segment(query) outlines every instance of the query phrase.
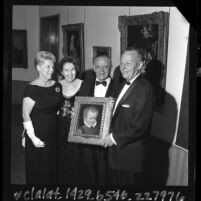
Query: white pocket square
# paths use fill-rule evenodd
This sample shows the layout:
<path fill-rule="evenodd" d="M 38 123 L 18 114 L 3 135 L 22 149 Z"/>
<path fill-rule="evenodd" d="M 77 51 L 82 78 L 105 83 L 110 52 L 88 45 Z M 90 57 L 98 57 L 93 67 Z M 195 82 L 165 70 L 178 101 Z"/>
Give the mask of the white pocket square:
<path fill-rule="evenodd" d="M 122 107 L 129 108 L 131 106 L 128 104 L 122 104 Z"/>

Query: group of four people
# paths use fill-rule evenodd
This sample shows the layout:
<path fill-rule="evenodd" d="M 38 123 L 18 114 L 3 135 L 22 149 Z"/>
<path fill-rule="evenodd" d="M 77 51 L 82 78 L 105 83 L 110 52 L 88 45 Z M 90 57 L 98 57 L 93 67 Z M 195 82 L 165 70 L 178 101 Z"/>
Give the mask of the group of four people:
<path fill-rule="evenodd" d="M 55 58 L 50 52 L 42 51 L 37 53 L 34 63 L 39 77 L 26 86 L 23 96 L 23 124 L 26 131 L 23 137 L 23 146 L 25 146 L 26 184 L 52 184 L 97 185 L 104 185 L 108 184 L 115 185 L 136 185 L 141 184 L 145 181 L 146 177 L 144 170 L 146 154 L 146 142 L 149 135 L 153 109 L 153 92 L 151 84 L 141 75 L 143 64 L 142 57 L 138 49 L 131 48 L 126 50 L 121 56 L 120 71 L 124 81 L 122 83 L 117 79 L 110 77 L 112 62 L 107 56 L 98 56 L 93 61 L 94 74 L 85 77 L 83 81 L 77 78 L 78 68 L 73 59 L 67 58 L 63 58 L 59 63 L 60 71 L 64 79 L 57 82 L 51 79 L 54 68 Z M 110 133 L 103 140 L 102 146 L 71 143 L 67 141 L 74 106 L 75 96 L 100 97 L 112 97 L 116 99 L 115 103 L 110 128 Z"/>

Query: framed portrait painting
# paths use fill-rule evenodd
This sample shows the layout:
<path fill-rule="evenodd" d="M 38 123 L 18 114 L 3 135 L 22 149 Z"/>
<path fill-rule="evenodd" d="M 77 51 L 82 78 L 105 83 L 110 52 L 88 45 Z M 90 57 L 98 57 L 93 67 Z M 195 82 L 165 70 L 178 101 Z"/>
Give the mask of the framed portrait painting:
<path fill-rule="evenodd" d="M 169 18 L 169 13 L 161 11 L 160 12 L 156 12 L 149 14 L 140 15 L 132 16 L 118 16 L 119 23 L 118 25 L 120 33 L 120 44 L 121 44 L 120 48 L 121 54 L 128 48 L 132 47 L 140 49 L 143 58 L 144 64 L 144 71 L 152 75 L 148 75 L 148 78 L 152 79 L 153 82 L 160 79 L 160 87 L 164 90 L 166 81 L 167 52 L 168 40 Z M 160 90 L 159 96 L 163 95 Z"/>
<path fill-rule="evenodd" d="M 78 96 L 76 97 L 75 98 L 75 105 L 74 103 L 75 114 L 73 118 L 72 118 L 69 135 L 68 140 L 69 142 L 80 143 L 86 144 L 101 145 L 102 141 L 103 138 L 107 135 L 108 135 L 111 118 L 111 115 L 114 104 L 114 99 L 110 97 L 111 98 L 93 97 L 84 97 Z"/>
<path fill-rule="evenodd" d="M 28 68 L 27 63 L 27 31 L 25 30 L 12 30 L 12 68 Z"/>
<path fill-rule="evenodd" d="M 97 57 L 97 56 L 101 56 L 104 55 L 111 59 L 111 47 L 96 46 L 93 46 L 93 59 Z"/>
<path fill-rule="evenodd" d="M 84 24 L 82 23 L 78 23 L 76 24 L 72 24 L 64 25 L 62 26 L 63 36 L 63 47 L 62 49 L 64 57 L 69 57 L 73 58 L 76 62 L 79 68 L 79 72 L 82 73 L 83 73 L 85 68 L 84 63 Z"/>

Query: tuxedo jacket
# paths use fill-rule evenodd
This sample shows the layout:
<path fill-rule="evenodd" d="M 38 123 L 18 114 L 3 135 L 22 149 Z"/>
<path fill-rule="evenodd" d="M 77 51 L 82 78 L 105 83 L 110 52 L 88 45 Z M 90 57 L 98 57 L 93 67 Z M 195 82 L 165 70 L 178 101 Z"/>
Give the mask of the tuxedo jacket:
<path fill-rule="evenodd" d="M 85 82 L 83 82 L 79 92 L 79 96 L 85 96 L 94 97 L 94 93 L 96 77 L 94 74 L 91 74 L 91 77 L 88 77 L 88 78 L 83 81 Z M 114 82 L 114 81 L 112 78 L 107 89 L 105 97 L 113 97 L 115 98 L 117 96 L 118 92 L 122 85 L 121 83 Z"/>
<path fill-rule="evenodd" d="M 106 182 L 106 175 L 108 162 L 107 158 L 108 154 L 108 149 L 105 148 L 101 146 L 94 145 L 82 144 L 80 147 L 82 151 L 82 160 L 84 176 L 84 184 L 91 185 L 104 185 Z M 79 96 L 85 96 L 94 97 L 95 82 L 96 78 L 94 74 L 90 74 L 90 76 L 86 77 L 85 76 L 84 82 L 83 82 L 79 92 Z M 115 98 L 116 91 L 118 91 L 119 84 L 118 86 L 115 81 L 115 84 L 113 79 L 111 79 L 110 83 L 107 89 L 105 97 L 113 97 Z"/>
<path fill-rule="evenodd" d="M 121 99 L 113 115 L 111 123 L 111 132 L 113 133 L 113 137 L 117 144 L 109 147 L 109 164 L 113 169 L 134 172 L 142 172 L 144 168 L 146 157 L 146 144 L 149 134 L 150 127 L 152 118 L 153 108 L 153 92 L 151 84 L 140 75 L 131 85 Z"/>

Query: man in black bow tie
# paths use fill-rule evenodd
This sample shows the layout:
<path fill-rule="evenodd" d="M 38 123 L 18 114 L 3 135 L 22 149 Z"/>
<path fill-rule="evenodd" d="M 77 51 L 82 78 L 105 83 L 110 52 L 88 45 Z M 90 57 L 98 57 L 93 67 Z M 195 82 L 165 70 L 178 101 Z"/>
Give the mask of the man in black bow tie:
<path fill-rule="evenodd" d="M 112 63 L 110 59 L 107 56 L 103 55 L 104 56 L 99 56 L 94 59 L 93 62 L 93 69 L 94 73 L 89 77 L 86 78 L 88 79 L 85 79 L 80 90 L 80 96 L 102 97 L 107 97 L 112 96 L 113 87 L 113 81 L 110 76 L 111 69 L 112 67 Z"/>
<path fill-rule="evenodd" d="M 109 184 L 124 185 L 141 185 L 146 184 L 144 168 L 147 155 L 147 145 L 153 110 L 153 92 L 151 84 L 146 80 L 145 80 L 141 74 L 143 71 L 143 65 L 142 56 L 139 49 L 127 49 L 123 54 L 121 58 L 120 70 L 122 75 L 126 82 L 120 91 L 115 104 L 110 129 L 110 135 L 106 136 L 103 142 L 103 147 L 109 147 L 108 158 L 109 158 L 110 176 Z"/>
<path fill-rule="evenodd" d="M 103 56 L 99 56 L 94 59 L 93 62 L 93 67 L 94 75 L 92 74 L 85 79 L 81 87 L 79 95 L 81 96 L 100 97 L 115 97 L 115 91 L 119 91 L 120 85 L 121 84 L 118 85 L 116 81 L 114 86 L 114 80 L 110 77 L 111 67 L 112 69 L 112 64 L 111 59 L 104 55 Z M 106 182 L 106 172 L 107 164 L 106 166 L 107 158 L 106 160 L 107 154 L 107 149 L 104 148 L 99 146 L 91 145 L 82 145 L 83 160 L 83 174 L 85 178 L 84 180 L 84 184 L 95 185 L 104 185 Z"/>

